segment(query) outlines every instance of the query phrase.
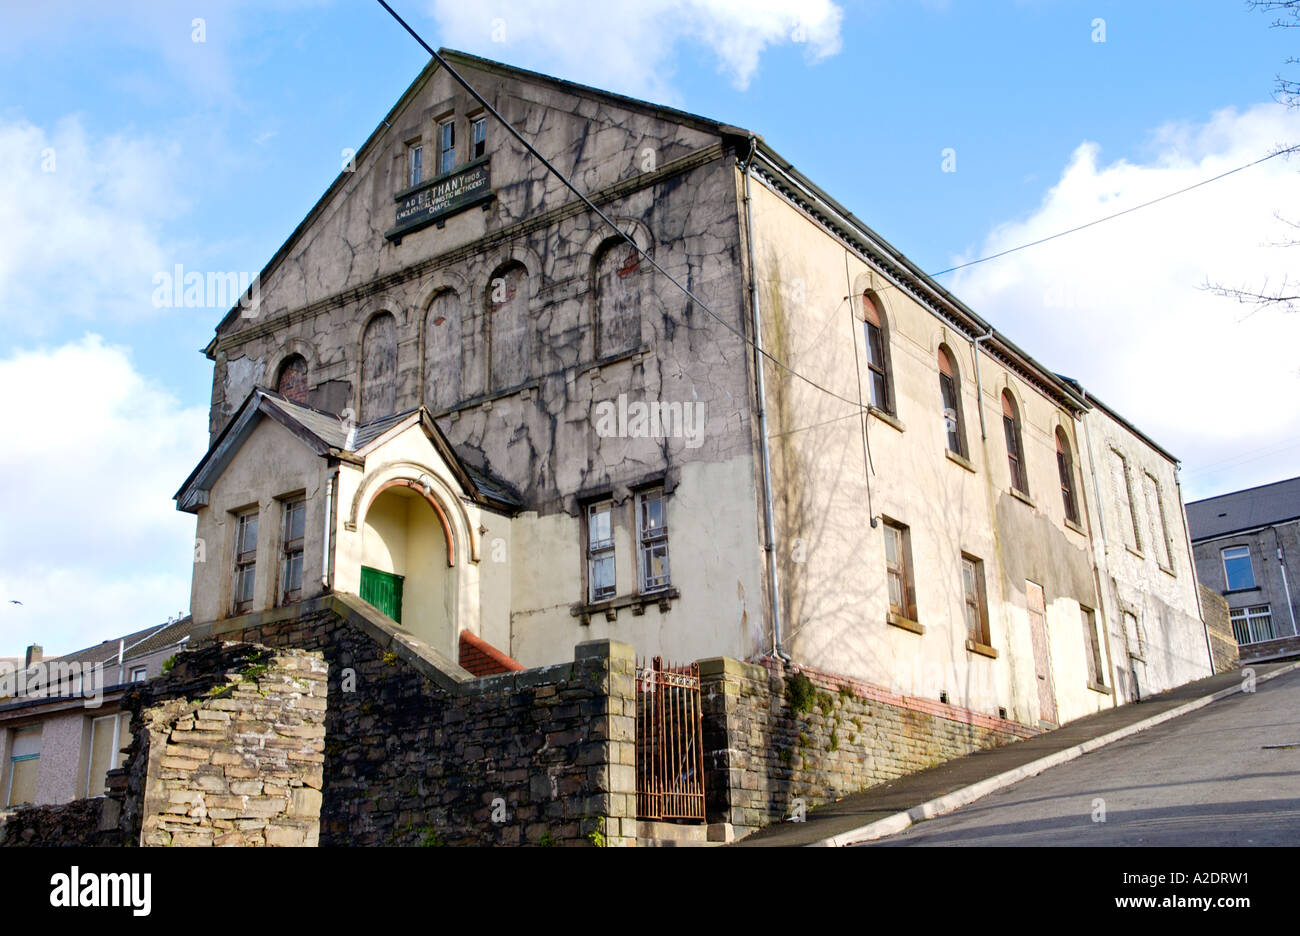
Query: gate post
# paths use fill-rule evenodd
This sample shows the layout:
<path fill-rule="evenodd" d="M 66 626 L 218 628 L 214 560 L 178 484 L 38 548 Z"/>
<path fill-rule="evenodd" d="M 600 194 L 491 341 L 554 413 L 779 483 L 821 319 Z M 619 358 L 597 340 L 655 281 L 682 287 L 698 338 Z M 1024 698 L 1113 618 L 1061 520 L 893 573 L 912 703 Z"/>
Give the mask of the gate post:
<path fill-rule="evenodd" d="M 599 832 L 607 846 L 635 845 L 637 836 L 635 758 L 635 660 L 632 645 L 603 639 L 578 644 L 575 648 L 575 674 L 592 689 L 589 742 L 579 754 L 579 763 L 587 767 L 587 790 L 599 791 L 589 796 L 583 833 Z"/>
<path fill-rule="evenodd" d="M 744 826 L 743 799 L 744 771 L 743 755 L 732 742 L 733 734 L 741 729 L 739 722 L 739 698 L 741 690 L 741 665 L 734 659 L 715 657 L 698 662 L 701 687 L 702 725 L 706 802 L 706 818 L 709 823 L 727 823 L 738 826 Z"/>

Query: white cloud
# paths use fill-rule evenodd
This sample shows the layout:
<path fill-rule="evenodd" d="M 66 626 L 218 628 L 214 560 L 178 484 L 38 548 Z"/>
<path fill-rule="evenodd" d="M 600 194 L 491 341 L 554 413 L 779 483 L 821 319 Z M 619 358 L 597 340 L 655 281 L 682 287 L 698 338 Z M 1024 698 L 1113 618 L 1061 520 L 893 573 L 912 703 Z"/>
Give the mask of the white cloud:
<path fill-rule="evenodd" d="M 0 399 L 5 400 L 5 444 L 0 447 L 0 490 L 4 490 L 4 536 L 0 537 L 0 655 L 13 655 L 29 642 L 41 643 L 51 652 L 65 652 L 157 623 L 188 606 L 194 524 L 192 516 L 177 512 L 170 497 L 206 449 L 207 408 L 182 406 L 173 395 L 137 373 L 126 349 L 106 345 L 99 336 L 89 335 L 78 341 L 50 349 L 18 351 L 0 361 Z"/>
<path fill-rule="evenodd" d="M 761 53 L 769 47 L 789 43 L 803 45 L 809 61 L 819 61 L 840 51 L 842 9 L 828 0 L 606 0 L 595 15 L 584 9 L 582 28 L 575 28 L 575 4 L 561 0 L 502 0 L 486 6 L 454 0 L 430 0 L 429 9 L 439 26 L 438 40 L 432 42 L 558 74 L 564 78 L 659 100 L 672 100 L 671 78 L 673 53 L 679 44 L 696 44 L 711 49 L 719 69 L 737 88 L 746 89 L 757 69 Z"/>
<path fill-rule="evenodd" d="M 172 253 L 163 245 L 159 232 L 163 223 L 186 209 L 173 172 L 180 145 L 120 135 L 92 139 L 76 118 L 65 118 L 51 132 L 23 120 L 0 124 L 0 297 L 0 322 L 10 334 L 44 335 L 64 319 L 88 319 L 103 315 L 128 318 L 151 314 L 152 277 L 156 271 L 172 269 Z"/>
<path fill-rule="evenodd" d="M 1188 499 L 1300 473 L 1300 316 L 1249 310 L 1198 288 L 1208 281 L 1234 286 L 1278 282 L 1300 259 L 1300 249 L 1270 246 L 1291 233 L 1274 215 L 1300 212 L 1300 160 L 1279 158 L 1118 220 L 958 272 L 950 283 L 954 292 L 1047 366 L 1074 377 L 1183 460 Z M 1208 122 L 1170 124 L 1153 133 L 1144 161 L 1104 163 L 1096 143 L 1080 144 L 1056 184 L 1029 218 L 1000 225 L 963 261 L 1047 236 L 1173 191 L 1259 158 L 1284 143 L 1300 141 L 1300 113 L 1273 104 L 1215 113 Z"/>

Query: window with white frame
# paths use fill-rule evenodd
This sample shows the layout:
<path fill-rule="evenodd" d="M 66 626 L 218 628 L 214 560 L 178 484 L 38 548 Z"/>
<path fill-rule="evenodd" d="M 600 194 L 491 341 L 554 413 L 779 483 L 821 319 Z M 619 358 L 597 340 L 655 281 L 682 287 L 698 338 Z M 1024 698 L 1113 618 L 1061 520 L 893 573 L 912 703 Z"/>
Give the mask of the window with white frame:
<path fill-rule="evenodd" d="M 438 137 L 439 155 L 438 170 L 440 175 L 449 173 L 455 168 L 455 119 L 448 119 L 438 124 Z"/>
<path fill-rule="evenodd" d="M 612 531 L 613 504 L 610 499 L 588 505 L 586 514 L 587 532 L 587 572 L 589 601 L 596 602 L 612 598 L 616 592 L 615 565 L 615 550 Z"/>
<path fill-rule="evenodd" d="M 305 497 L 296 497 L 282 502 L 281 554 L 279 598 L 281 605 L 301 598 L 303 569 L 305 520 Z"/>
<path fill-rule="evenodd" d="M 1249 546 L 1236 546 L 1223 549 L 1221 554 L 1225 572 L 1226 591 L 1256 588 Z"/>
<path fill-rule="evenodd" d="M 668 547 L 668 530 L 666 522 L 666 503 L 664 491 L 661 487 L 640 491 L 636 497 L 640 588 L 642 592 L 661 590 L 670 586 Z"/>
<path fill-rule="evenodd" d="M 1250 607 L 1232 609 L 1230 615 L 1235 637 L 1239 646 L 1275 639 L 1277 635 L 1274 628 L 1270 604 Z"/>
<path fill-rule="evenodd" d="M 130 671 L 130 682 L 139 682 L 147 680 L 147 668 L 144 666 L 139 666 L 137 667 L 133 667 Z"/>
<path fill-rule="evenodd" d="M 415 144 L 408 147 L 408 185 L 413 186 L 419 184 L 423 179 L 422 170 L 422 145 Z"/>
<path fill-rule="evenodd" d="M 252 509 L 237 515 L 235 521 L 234 565 L 233 584 L 233 607 L 235 614 L 244 613 L 252 608 L 255 592 L 256 555 L 258 534 L 258 510 Z"/>
<path fill-rule="evenodd" d="M 470 159 L 476 160 L 484 156 L 486 152 L 486 117 L 478 117 L 471 120 L 471 137 L 470 141 L 471 153 Z"/>

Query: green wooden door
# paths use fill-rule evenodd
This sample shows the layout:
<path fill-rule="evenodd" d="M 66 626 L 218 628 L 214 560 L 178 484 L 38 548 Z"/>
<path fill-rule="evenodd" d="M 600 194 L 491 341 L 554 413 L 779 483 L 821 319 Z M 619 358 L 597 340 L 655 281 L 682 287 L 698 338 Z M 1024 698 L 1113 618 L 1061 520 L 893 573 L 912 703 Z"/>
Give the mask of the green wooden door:
<path fill-rule="evenodd" d="M 403 577 L 398 575 L 363 566 L 361 568 L 360 597 L 399 623 L 401 622 Z"/>

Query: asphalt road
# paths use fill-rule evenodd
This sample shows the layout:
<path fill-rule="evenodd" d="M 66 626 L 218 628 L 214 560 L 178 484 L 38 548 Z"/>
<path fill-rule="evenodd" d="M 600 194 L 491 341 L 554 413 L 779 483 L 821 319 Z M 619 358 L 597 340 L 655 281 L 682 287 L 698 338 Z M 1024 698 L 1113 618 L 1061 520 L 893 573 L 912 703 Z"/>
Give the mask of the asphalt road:
<path fill-rule="evenodd" d="M 991 845 L 1028 846 L 1217 846 L 1300 845 L 1300 670 L 1260 684 L 1256 692 L 1234 695 L 1008 787 L 961 809 L 864 847 Z M 1274 750 L 1264 745 L 1295 744 Z"/>

